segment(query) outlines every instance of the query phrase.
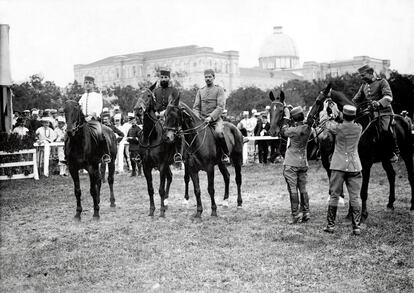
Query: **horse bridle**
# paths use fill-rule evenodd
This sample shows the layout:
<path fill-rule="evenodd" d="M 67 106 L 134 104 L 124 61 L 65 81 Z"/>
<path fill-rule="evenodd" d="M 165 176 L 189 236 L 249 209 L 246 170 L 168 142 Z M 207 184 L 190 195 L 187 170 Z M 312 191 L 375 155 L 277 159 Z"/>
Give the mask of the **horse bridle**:
<path fill-rule="evenodd" d="M 82 118 L 80 106 L 77 102 L 75 105 L 75 106 L 78 111 L 78 114 L 76 119 L 73 123 L 72 121 L 72 125 L 74 125 L 71 130 L 72 136 L 76 135 L 77 131 L 79 131 L 79 129 L 83 127 L 84 121 L 82 121 Z M 68 130 L 65 131 L 68 133 Z"/>

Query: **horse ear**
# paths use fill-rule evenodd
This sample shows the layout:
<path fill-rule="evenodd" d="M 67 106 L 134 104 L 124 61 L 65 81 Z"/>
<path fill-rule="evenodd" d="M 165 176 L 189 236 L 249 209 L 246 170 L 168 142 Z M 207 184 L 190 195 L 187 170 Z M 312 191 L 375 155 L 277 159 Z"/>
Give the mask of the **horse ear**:
<path fill-rule="evenodd" d="M 323 90 L 324 94 L 324 95 L 328 95 L 330 91 L 332 88 L 332 83 L 328 83 L 328 84 L 324 91 Z"/>
<path fill-rule="evenodd" d="M 149 89 L 152 93 L 155 88 L 156 88 L 157 82 L 154 83 L 154 84 L 149 87 Z"/>
<path fill-rule="evenodd" d="M 275 97 L 272 90 L 271 92 L 270 90 L 269 95 L 269 97 L 271 101 L 275 101 Z"/>
<path fill-rule="evenodd" d="M 283 103 L 284 103 L 285 99 L 285 95 L 283 91 L 281 89 L 280 96 L 280 102 Z"/>

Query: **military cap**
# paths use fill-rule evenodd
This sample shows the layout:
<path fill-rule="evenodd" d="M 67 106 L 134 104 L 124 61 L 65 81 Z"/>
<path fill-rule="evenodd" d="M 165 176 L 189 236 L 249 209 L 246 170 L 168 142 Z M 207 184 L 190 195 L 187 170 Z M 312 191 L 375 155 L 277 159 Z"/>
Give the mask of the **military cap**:
<path fill-rule="evenodd" d="M 290 115 L 293 117 L 297 117 L 299 115 L 304 113 L 302 107 L 300 106 L 296 106 L 298 107 L 294 107 L 290 112 Z"/>
<path fill-rule="evenodd" d="M 215 73 L 213 69 L 207 69 L 205 70 L 204 71 L 204 75 L 212 74 L 210 75 L 215 76 Z"/>
<path fill-rule="evenodd" d="M 356 110 L 357 110 L 355 106 L 349 105 L 344 105 L 343 110 L 343 114 L 349 116 L 355 116 L 356 114 Z"/>
<path fill-rule="evenodd" d="M 374 69 L 368 65 L 365 65 L 361 67 L 358 70 L 358 71 L 360 74 L 365 73 L 373 73 L 374 71 Z"/>
<path fill-rule="evenodd" d="M 89 81 L 94 82 L 95 78 L 94 80 L 94 77 L 90 76 L 85 76 L 84 79 L 84 81 Z"/>
<path fill-rule="evenodd" d="M 166 69 L 162 69 L 161 71 L 160 69 L 160 75 L 166 76 L 170 77 L 170 71 Z"/>

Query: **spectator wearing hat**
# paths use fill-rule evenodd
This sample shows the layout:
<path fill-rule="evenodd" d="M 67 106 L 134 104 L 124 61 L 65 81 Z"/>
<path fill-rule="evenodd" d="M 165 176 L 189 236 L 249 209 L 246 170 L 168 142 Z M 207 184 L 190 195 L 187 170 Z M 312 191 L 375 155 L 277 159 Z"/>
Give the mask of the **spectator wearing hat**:
<path fill-rule="evenodd" d="M 38 111 L 37 109 L 32 111 L 32 114 L 30 119 L 27 119 L 26 125 L 28 125 L 27 128 L 33 133 L 35 133 L 38 128 L 42 126 L 42 124 L 39 117 L 39 109 Z"/>
<path fill-rule="evenodd" d="M 141 174 L 141 166 L 139 154 L 139 140 L 141 136 L 142 130 L 137 124 L 137 121 L 135 117 L 131 117 L 130 120 L 131 126 L 129 130 L 128 129 L 127 139 L 129 143 L 129 149 L 132 169 L 131 176 L 135 176 L 137 175 L 136 170 L 138 166 L 138 176 L 142 175 Z"/>
<path fill-rule="evenodd" d="M 113 116 L 111 117 L 111 121 L 113 125 L 114 125 L 118 127 L 120 126 L 116 124 L 123 124 L 124 122 L 122 115 L 122 112 L 119 105 L 115 105 L 113 111 Z M 118 120 L 115 124 L 115 116 L 116 116 Z"/>
<path fill-rule="evenodd" d="M 281 129 L 281 135 L 289 138 L 288 146 L 285 154 L 283 174 L 286 181 L 290 197 L 291 208 L 292 224 L 300 222 L 307 222 L 310 218 L 309 199 L 306 187 L 308 166 L 307 155 L 307 145 L 311 132 L 313 122 L 311 117 L 304 123 L 304 113 L 302 107 L 298 106 L 289 111 L 289 109 L 285 108 L 283 125 Z M 299 190 L 300 196 L 297 194 Z"/>
<path fill-rule="evenodd" d="M 243 117 L 239 122 L 237 125 L 237 127 L 241 132 L 244 137 L 248 136 L 246 127 L 249 119 L 249 112 L 247 111 L 243 111 L 242 116 L 243 114 Z"/>
<path fill-rule="evenodd" d="M 54 130 L 55 134 L 55 141 L 58 142 L 63 142 L 65 141 L 66 129 L 66 123 L 65 118 L 61 116 L 57 116 L 57 126 Z M 57 146 L 57 155 L 59 163 L 58 162 L 59 170 L 59 175 L 62 176 L 67 176 L 66 173 L 66 165 L 62 162 L 64 159 L 64 147 L 62 146 Z"/>
<path fill-rule="evenodd" d="M 330 192 L 330 197 L 327 215 L 327 225 L 324 229 L 324 232 L 333 233 L 335 229 L 335 220 L 339 198 L 343 191 L 343 184 L 346 184 L 349 195 L 349 199 L 351 210 L 353 234 L 360 235 L 360 221 L 361 215 L 360 192 L 362 181 L 362 177 L 361 173 L 362 167 L 358 152 L 358 145 L 362 131 L 362 126 L 354 122 L 356 114 L 356 108 L 350 104 L 343 107 L 343 123 L 338 123 L 334 120 L 330 120 L 327 112 L 328 102 L 324 101 L 324 110 L 321 113 L 321 124 L 326 122 L 325 126 L 335 137 L 335 146 L 330 165 L 331 173 L 329 186 Z"/>
<path fill-rule="evenodd" d="M 120 130 L 124 133 L 124 137 L 120 144 L 122 143 L 123 145 L 123 154 L 121 154 L 126 161 L 128 170 L 132 170 L 129 148 L 129 144 L 125 144 L 126 141 L 127 143 L 128 132 L 132 125 L 132 120 L 136 119 L 135 118 L 134 113 L 130 112 L 127 113 L 128 121 L 121 125 Z"/>
<path fill-rule="evenodd" d="M 14 128 L 12 133 L 14 133 L 18 134 L 20 138 L 24 137 L 29 131 L 29 129 L 24 126 L 24 122 L 23 118 L 19 117 L 18 117 L 16 121 L 16 124 Z"/>
<path fill-rule="evenodd" d="M 50 127 L 50 123 L 49 119 L 46 118 L 48 117 L 43 117 L 41 120 L 41 122 L 42 126 L 37 129 L 35 135 L 36 133 L 36 137 L 39 144 L 50 143 L 54 141 L 55 139 L 55 134 L 54 130 Z"/>
<path fill-rule="evenodd" d="M 112 129 L 112 130 L 115 134 L 117 139 L 117 142 L 121 141 L 124 136 L 124 133 L 118 128 L 120 125 L 121 115 L 119 114 L 114 115 L 115 120 L 117 124 L 118 125 L 113 125 L 111 122 L 109 113 L 102 113 L 101 118 L 102 124 Z"/>
<path fill-rule="evenodd" d="M 99 119 L 103 109 L 103 98 L 101 94 L 94 92 L 95 89 L 94 78 L 90 76 L 85 76 L 84 81 L 85 93 L 81 97 L 79 101 L 82 111 L 85 117 L 86 122 L 88 122 L 84 124 L 85 133 L 93 133 L 94 136 L 98 137 L 98 143 L 100 144 L 103 151 L 102 162 L 107 163 L 111 162 L 109 142 L 109 138 L 106 138 L 102 131 L 102 126 L 98 119 Z M 66 163 L 70 149 L 69 136 L 66 136 L 65 145 L 65 161 Z"/>
<path fill-rule="evenodd" d="M 376 109 L 382 132 L 382 135 L 388 137 L 391 144 L 390 162 L 397 162 L 398 160 L 399 150 L 395 133 L 392 126 L 393 110 L 391 104 L 393 97 L 391 89 L 386 79 L 382 78 L 376 78 L 374 74 L 374 69 L 367 65 L 366 65 L 358 69 L 358 71 L 363 83 L 352 100 L 357 106 L 366 104 L 366 102 L 371 102 L 375 110 Z"/>
<path fill-rule="evenodd" d="M 223 163 L 230 163 L 229 153 L 223 131 L 223 121 L 221 117 L 222 112 L 225 107 L 225 96 L 224 89 L 218 85 L 214 84 L 215 74 L 211 68 L 204 71 L 204 77 L 206 85 L 197 91 L 193 107 L 193 111 L 201 118 L 203 118 L 205 122 L 210 124 L 213 127 L 216 134 L 216 144 L 222 152 L 222 157 L 221 159 Z"/>
<path fill-rule="evenodd" d="M 246 126 L 246 131 L 247 129 L 248 136 L 253 136 L 254 134 L 254 130 L 257 124 L 257 122 L 259 114 L 256 109 L 252 109 L 251 112 L 251 117 L 250 117 Z"/>
<path fill-rule="evenodd" d="M 263 114 L 261 119 L 257 124 L 254 131 L 255 136 L 267 136 L 270 128 L 270 124 L 267 119 L 267 115 Z M 259 163 L 262 163 L 267 164 L 268 150 L 268 142 L 265 140 L 259 140 L 258 142 L 257 140 L 258 147 L 258 151 Z"/>

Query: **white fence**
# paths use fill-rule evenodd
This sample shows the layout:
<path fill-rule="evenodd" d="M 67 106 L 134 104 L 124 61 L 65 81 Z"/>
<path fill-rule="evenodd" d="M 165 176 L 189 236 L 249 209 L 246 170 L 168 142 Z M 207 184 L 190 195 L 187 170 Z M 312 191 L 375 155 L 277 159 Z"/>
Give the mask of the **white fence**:
<path fill-rule="evenodd" d="M 11 177 L 10 177 L 6 175 L 2 175 L 0 176 L 0 180 L 21 179 L 29 178 L 33 178 L 37 181 L 39 179 L 37 159 L 36 158 L 36 149 L 31 149 L 29 150 L 24 150 L 12 153 L 2 152 L 0 152 L 0 156 L 14 156 L 16 155 L 20 157 L 20 158 L 24 158 L 23 154 L 32 154 L 32 159 L 30 160 L 25 161 L 20 160 L 16 162 L 1 163 L 0 168 L 9 168 L 27 166 L 33 166 L 33 172 L 26 175 L 21 173 L 19 174 L 12 174 Z"/>

